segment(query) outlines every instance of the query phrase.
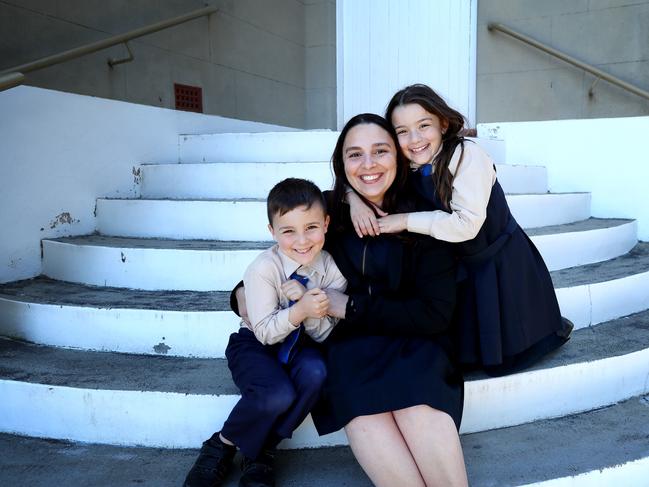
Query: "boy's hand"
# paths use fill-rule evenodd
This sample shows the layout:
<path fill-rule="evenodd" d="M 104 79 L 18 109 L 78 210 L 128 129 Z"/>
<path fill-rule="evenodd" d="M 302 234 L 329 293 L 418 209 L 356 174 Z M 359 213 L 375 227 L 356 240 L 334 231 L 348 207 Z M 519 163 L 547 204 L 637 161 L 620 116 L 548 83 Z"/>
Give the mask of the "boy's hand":
<path fill-rule="evenodd" d="M 356 232 L 360 238 L 367 235 L 376 236 L 380 234 L 381 232 L 376 216 L 373 210 L 365 204 L 359 196 L 353 191 L 346 192 L 346 199 L 350 207 L 350 216 Z M 376 209 L 380 216 L 384 216 L 388 214 L 377 208 Z"/>
<path fill-rule="evenodd" d="M 295 302 L 300 300 L 306 292 L 306 288 L 298 281 L 294 279 L 290 279 L 281 285 L 281 290 L 285 297 L 291 301 Z"/>
<path fill-rule="evenodd" d="M 380 229 L 380 233 L 398 233 L 407 230 L 407 220 L 408 214 L 404 213 L 402 214 L 397 214 L 387 215 L 382 217 L 378 219 L 378 225 Z"/>
<path fill-rule="evenodd" d="M 289 320 L 294 324 L 298 324 L 307 318 L 321 319 L 328 314 L 329 300 L 325 292 L 318 288 L 307 290 L 299 301 L 289 309 Z"/>

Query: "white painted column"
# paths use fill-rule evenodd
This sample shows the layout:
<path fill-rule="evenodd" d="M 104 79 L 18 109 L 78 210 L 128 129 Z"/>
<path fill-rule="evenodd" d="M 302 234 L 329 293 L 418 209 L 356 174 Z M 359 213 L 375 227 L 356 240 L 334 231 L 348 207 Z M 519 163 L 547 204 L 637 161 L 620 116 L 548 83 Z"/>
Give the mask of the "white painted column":
<path fill-rule="evenodd" d="M 346 121 L 357 113 L 372 112 L 383 114 L 390 97 L 399 89 L 410 83 L 427 83 L 442 95 L 449 104 L 468 117 L 470 125 L 475 126 L 475 76 L 476 54 L 475 38 L 476 32 L 477 0 L 338 0 L 336 4 L 337 12 L 337 75 L 338 97 L 338 128 L 342 127 Z"/>

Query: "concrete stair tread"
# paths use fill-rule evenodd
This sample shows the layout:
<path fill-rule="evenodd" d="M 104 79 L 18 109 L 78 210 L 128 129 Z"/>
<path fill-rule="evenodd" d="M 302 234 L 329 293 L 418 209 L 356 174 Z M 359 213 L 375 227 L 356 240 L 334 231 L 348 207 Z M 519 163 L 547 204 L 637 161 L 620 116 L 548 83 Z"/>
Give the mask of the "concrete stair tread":
<path fill-rule="evenodd" d="M 223 250 L 245 250 L 266 249 L 275 243 L 271 241 L 230 241 L 208 240 L 190 240 L 141 238 L 125 237 L 115 237 L 100 235 L 88 235 L 86 236 L 64 237 L 44 240 L 74 245 L 80 245 L 117 248 L 150 249 L 191 250 L 203 251 L 208 250 L 220 251 Z"/>
<path fill-rule="evenodd" d="M 86 285 L 55 280 L 42 276 L 31 279 L 0 284 L 0 296 L 11 296 L 17 300 L 36 303 L 84 306 L 102 308 L 126 308 L 189 311 L 229 311 L 229 291 L 152 291 L 114 287 Z M 649 271 L 649 242 L 639 242 L 629 253 L 607 261 L 552 271 L 551 276 L 556 289 L 597 283 L 614 280 Z M 146 239 L 89 235 L 90 236 L 66 237 L 46 240 L 75 245 L 136 249 L 211 250 L 242 250 L 265 249 L 274 242 L 258 242 Z M 598 224 L 603 222 L 597 218 Z"/>
<path fill-rule="evenodd" d="M 126 354 L 110 352 L 93 352 L 35 345 L 3 338 L 0 342 L 0 379 L 63 386 L 107 390 L 152 391 L 218 395 L 239 393 L 231 381 L 229 370 L 225 360 Z M 548 356 L 530 370 L 546 369 L 577 363 L 589 362 L 610 357 L 624 355 L 649 348 L 649 310 L 633 315 L 575 331 L 570 341 L 556 352 Z M 483 374 L 473 373 L 467 379 L 484 379 Z"/>
<path fill-rule="evenodd" d="M 91 352 L 33 345 L 13 340 L 0 339 L 0 379 L 88 389 L 131 391 L 153 391 L 205 395 L 238 394 L 238 390 L 233 383 L 225 359 L 208 359 L 125 354 L 110 352 Z"/>
<path fill-rule="evenodd" d="M 266 198 L 245 197 L 229 198 L 178 198 L 156 197 L 135 198 L 123 197 L 125 198 L 115 197 L 104 197 L 97 200 L 116 201 L 185 201 L 189 202 L 194 201 L 216 201 L 220 202 L 239 201 L 246 201 L 265 202 Z M 521 197 L 530 195 L 539 196 L 547 196 L 578 195 L 586 195 L 591 193 L 583 191 L 567 191 L 565 192 L 536 192 L 516 193 L 511 196 Z"/>
<path fill-rule="evenodd" d="M 160 249 L 189 250 L 243 250 L 264 249 L 272 245 L 273 241 L 231 241 L 184 239 L 144 238 L 96 235 L 91 235 L 55 238 L 43 240 L 79 245 L 102 246 L 116 248 Z M 530 236 L 536 236 L 588 231 L 619 226 L 634 221 L 630 219 L 619 219 L 589 218 L 589 219 L 567 224 L 542 227 L 524 230 Z"/>
<path fill-rule="evenodd" d="M 631 251 L 619 257 L 602 262 L 553 271 L 551 275 L 555 288 L 563 288 L 597 283 L 614 280 L 649 271 L 649 242 L 639 242 Z"/>
<path fill-rule="evenodd" d="M 544 420 L 518 426 L 465 435 L 461 437 L 470 485 L 477 487 L 507 487 L 572 476 L 608 468 L 623 468 L 626 463 L 649 458 L 649 447 L 645 439 L 649 436 L 649 424 L 646 420 L 649 409 L 648 397 L 636 397 L 602 409 L 555 419 Z M 0 443 L 3 454 L 0 460 L 0 480 L 3 485 L 91 485 L 99 487 L 137 483 L 162 487 L 180 485 L 199 451 L 194 449 L 169 449 L 113 446 L 31 438 L 0 433 Z M 371 483 L 356 462 L 348 447 L 295 450 L 279 450 L 276 459 L 278 485 L 293 487 L 308 485 L 314 487 L 337 486 L 370 487 Z M 225 487 L 236 487 L 239 475 L 237 468 L 224 482 Z"/>
<path fill-rule="evenodd" d="M 558 350 L 550 354 L 526 371 L 545 369 L 604 359 L 610 357 L 618 356 L 649 348 L 649 310 L 613 320 L 590 327 L 581 328 L 573 332 L 570 340 Z M 471 373 L 466 376 L 467 380 L 487 377 L 481 373 Z"/>
<path fill-rule="evenodd" d="M 246 197 L 230 198 L 184 198 L 180 199 L 174 198 L 116 198 L 97 198 L 97 200 L 108 201 L 144 202 L 147 201 L 159 201 L 182 202 L 261 202 L 265 203 L 267 199 L 263 198 Z M 574 193 L 566 193 L 570 195 Z M 581 194 L 587 194 L 586 192 Z"/>
<path fill-rule="evenodd" d="M 109 309 L 142 309 L 147 310 L 192 312 L 207 311 L 230 311 L 229 297 L 230 291 L 152 291 L 111 287 L 100 287 L 54 280 L 42 276 L 33 279 L 18 281 L 0 285 L 0 297 L 8 298 L 17 301 L 65 306 L 76 306 Z"/>
<path fill-rule="evenodd" d="M 581 232 L 606 228 L 611 228 L 632 222 L 632 219 L 596 218 L 592 217 L 587 219 L 576 222 L 565 224 L 526 229 L 525 230 L 529 237 L 536 236 L 558 234 L 573 232 Z"/>

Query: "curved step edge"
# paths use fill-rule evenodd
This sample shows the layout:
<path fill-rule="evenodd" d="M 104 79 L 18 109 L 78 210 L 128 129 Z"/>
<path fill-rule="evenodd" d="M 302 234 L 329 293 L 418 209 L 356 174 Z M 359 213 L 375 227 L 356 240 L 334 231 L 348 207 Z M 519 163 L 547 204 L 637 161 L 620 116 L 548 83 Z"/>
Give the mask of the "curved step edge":
<path fill-rule="evenodd" d="M 201 395 L 159 392 L 84 389 L 0 379 L 0 396 L 8 399 L 0 402 L 0 431 L 32 436 L 111 444 L 151 446 L 169 448 L 196 448 L 207 437 L 220 428 L 227 415 L 238 399 L 237 395 Z M 461 432 L 468 433 L 504 427 L 591 410 L 649 392 L 649 348 L 625 355 L 588 362 L 531 371 L 500 378 L 483 379 L 466 382 L 465 410 Z M 291 438 L 281 445 L 285 448 L 308 448 L 346 444 L 342 430 L 319 438 L 308 417 Z"/>
<path fill-rule="evenodd" d="M 37 303 L 0 296 L 0 335 L 44 345 L 102 351 L 210 358 L 223 358 L 229 335 L 238 329 L 239 318 L 230 311 L 184 311 L 91 307 Z M 618 279 L 592 284 L 555 289 L 562 315 L 572 320 L 576 329 L 582 328 L 629 315 L 649 308 L 649 271 Z"/>

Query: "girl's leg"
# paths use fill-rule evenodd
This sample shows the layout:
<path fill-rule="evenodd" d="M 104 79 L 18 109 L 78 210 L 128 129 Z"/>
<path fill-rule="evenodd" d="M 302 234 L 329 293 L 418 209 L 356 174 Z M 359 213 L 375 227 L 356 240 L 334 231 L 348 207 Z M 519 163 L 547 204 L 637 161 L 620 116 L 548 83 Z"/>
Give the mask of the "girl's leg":
<path fill-rule="evenodd" d="M 392 413 L 381 413 L 381 414 L 362 416 L 355 418 L 344 427 L 351 448 L 357 460 L 365 472 L 376 487 L 392 487 L 396 486 L 425 487 L 425 484 L 405 441 L 398 428 Z"/>
<path fill-rule="evenodd" d="M 452 418 L 448 414 L 425 405 L 420 405 L 392 412 L 400 431 L 424 480 L 427 487 L 440 486 L 468 486 L 468 481 L 459 436 Z"/>

